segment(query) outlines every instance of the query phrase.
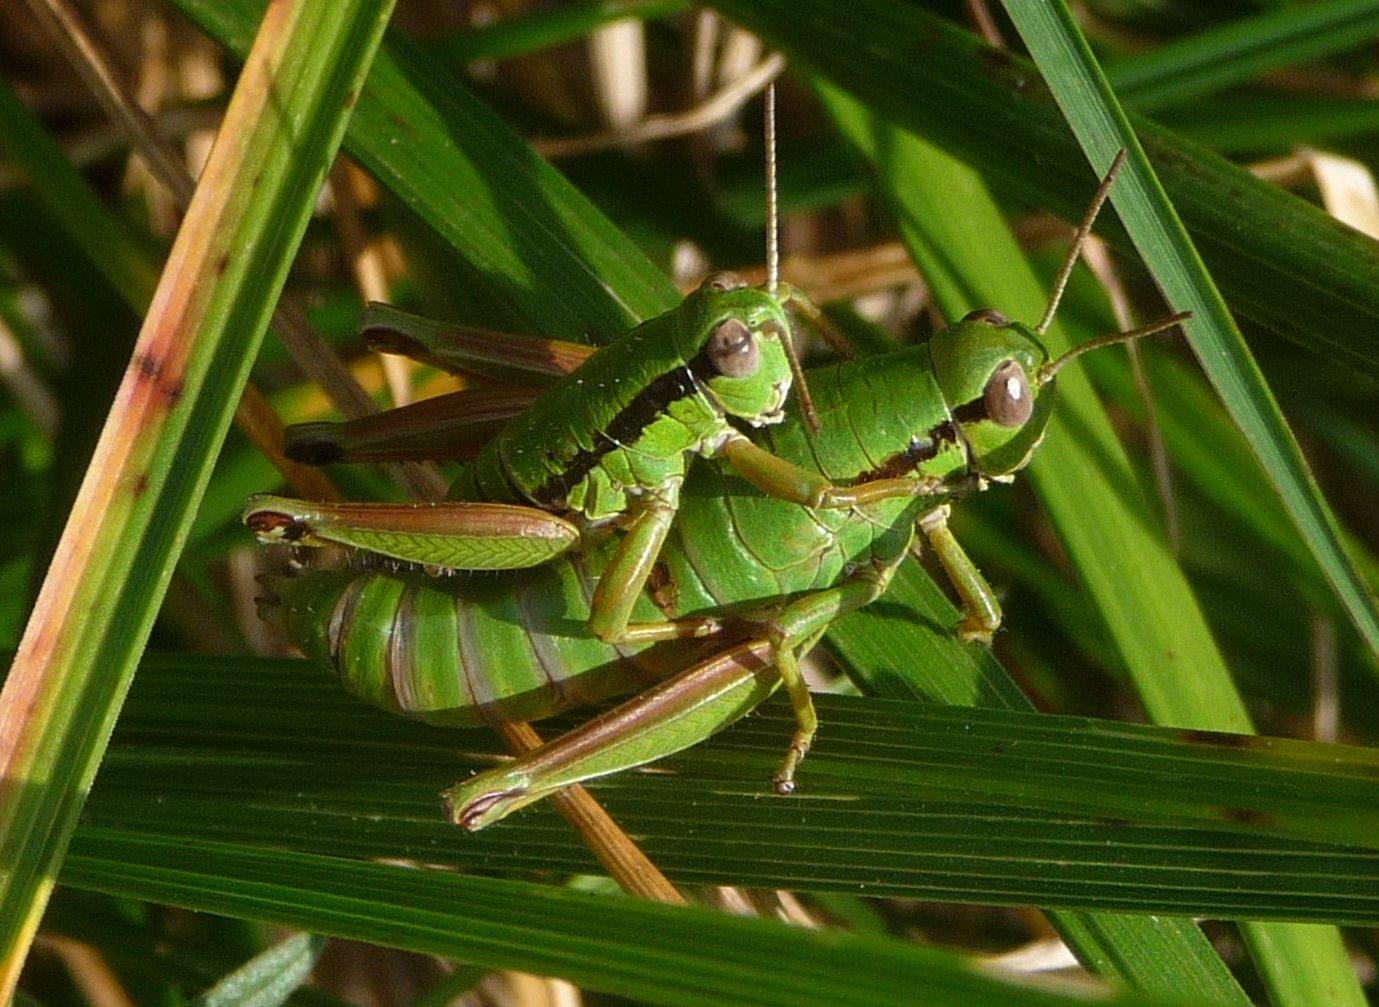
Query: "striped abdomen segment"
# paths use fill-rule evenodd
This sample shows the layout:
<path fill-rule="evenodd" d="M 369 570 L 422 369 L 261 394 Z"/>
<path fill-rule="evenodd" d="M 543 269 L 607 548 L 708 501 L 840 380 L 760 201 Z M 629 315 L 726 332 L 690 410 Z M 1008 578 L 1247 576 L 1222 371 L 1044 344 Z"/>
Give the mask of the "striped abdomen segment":
<path fill-rule="evenodd" d="M 378 571 L 313 572 L 272 585 L 279 597 L 264 611 L 309 658 L 336 671 L 351 691 L 372 705 L 440 725 L 463 726 L 492 721 L 536 719 L 564 709 L 638 689 L 684 665 L 683 647 L 612 647 L 588 636 L 582 627 L 588 615 L 589 586 L 575 565 L 561 560 L 540 569 L 509 574 L 472 574 L 440 579 Z"/>

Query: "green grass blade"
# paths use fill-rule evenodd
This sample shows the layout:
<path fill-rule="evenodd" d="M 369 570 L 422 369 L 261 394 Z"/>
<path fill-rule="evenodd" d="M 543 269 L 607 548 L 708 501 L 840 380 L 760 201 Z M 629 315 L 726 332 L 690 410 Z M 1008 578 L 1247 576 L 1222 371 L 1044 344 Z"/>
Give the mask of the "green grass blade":
<path fill-rule="evenodd" d="M 1245 93 L 1222 95 L 1205 102 L 1165 111 L 1161 121 L 1183 138 L 1203 145 L 1223 154 L 1237 155 L 1282 154 L 1303 145 L 1336 146 L 1342 141 L 1372 135 L 1379 127 L 1379 111 L 1373 102 L 1365 99 L 1345 97 Z"/>
<path fill-rule="evenodd" d="M 1186 330 L 1204 368 L 1251 445 L 1360 632 L 1379 654 L 1379 618 L 1374 597 L 1354 569 L 1340 544 L 1339 530 L 1274 399 L 1178 219 L 1138 149 L 1133 133 L 1069 16 L 1060 27 L 1053 8 L 1040 12 L 1012 3 L 1012 15 L 1026 34 L 1077 134 L 1092 158 L 1104 160 L 1120 149 L 1130 150 L 1127 169 L 1112 195 L 1113 202 L 1170 303 L 1195 313 Z"/>
<path fill-rule="evenodd" d="M 686 882 L 847 891 L 982 903 L 1046 905 L 1202 915 L 1369 921 L 1379 917 L 1375 750 L 1213 735 L 1092 720 L 820 696 L 824 733 L 809 763 L 808 786 L 788 800 L 771 800 L 765 785 L 789 730 L 789 705 L 778 700 L 709 744 L 663 762 L 654 773 L 624 774 L 597 784 L 599 795 L 669 873 Z M 428 728 L 361 708 L 327 676 L 302 662 L 147 658 L 83 823 L 92 833 L 277 846 L 333 857 L 403 857 L 463 869 L 583 872 L 594 868 L 588 854 L 548 808 L 533 809 L 476 836 L 459 833 L 436 813 L 441 788 L 492 760 L 495 743 L 483 733 Z M 311 737 L 293 731 L 304 709 L 313 710 Z"/>
<path fill-rule="evenodd" d="M 212 989 L 190 1001 L 189 1007 L 277 1007 L 288 1000 L 296 989 L 308 980 L 324 946 L 324 939 L 308 934 L 299 934 L 287 938 L 260 954 L 216 984 Z"/>
<path fill-rule="evenodd" d="M 147 253 L 100 203 L 84 180 L 19 101 L 8 83 L 0 80 L 0 150 L 12 164 L 22 168 L 45 207 L 69 236 L 80 245 L 91 261 L 104 264 L 109 281 L 129 304 L 144 307 L 157 279 L 157 270 L 150 267 Z"/>
<path fill-rule="evenodd" d="M 1061 911 L 1055 920 L 1060 937 L 1077 951 L 1079 959 L 1094 973 L 1139 989 L 1187 998 L 1201 1003 L 1250 1004 L 1250 999 L 1192 921 L 1178 917 Z"/>
<path fill-rule="evenodd" d="M 1284 1007 L 1291 1004 L 1306 1007 L 1313 1005 L 1350 1005 L 1366 1007 L 1370 1002 L 1358 985 L 1352 964 L 1344 946 L 1339 947 L 1335 928 L 1313 924 L 1291 923 L 1242 925 L 1242 935 L 1268 990 L 1271 1003 Z"/>
<path fill-rule="evenodd" d="M 309 9 L 280 7 L 226 120 L 226 128 L 174 249 L 124 385 L 0 699 L 0 764 L 4 770 L 0 823 L 0 1000 L 12 989 L 80 807 L 127 689 L 216 451 L 225 433 L 255 349 L 347 117 L 348 97 L 365 70 L 391 4 L 372 1 Z"/>
<path fill-rule="evenodd" d="M 1108 165 L 1119 149 L 1128 150 L 1127 165 L 1111 198 L 1144 261 L 1172 306 L 1195 313 L 1186 330 L 1199 360 L 1251 445 L 1351 617 L 1373 651 L 1379 652 L 1379 616 L 1373 596 L 1341 547 L 1339 529 L 1235 324 L 1144 156 L 1137 139 L 1065 5 L 1008 0 L 1005 5 L 1094 166 Z M 1265 932 L 1272 953 L 1255 961 L 1261 970 L 1278 1000 L 1298 986 L 1297 977 L 1307 976 L 1313 989 L 1328 989 L 1332 1003 L 1362 1003 L 1363 997 L 1338 933 L 1322 930 L 1303 932 Z M 1184 692 L 1194 719 L 1210 713 Z"/>
<path fill-rule="evenodd" d="M 552 9 L 542 9 L 503 19 L 496 23 L 453 33 L 426 45 L 429 54 L 453 66 L 458 66 L 476 59 L 506 59 L 581 39 L 596 29 L 610 22 L 627 18 L 654 19 L 679 13 L 688 8 L 688 0 L 586 0 Z"/>
<path fill-rule="evenodd" d="M 68 863 L 68 874 L 102 890 L 263 919 L 484 965 L 565 977 L 585 987 L 659 1004 L 714 1005 L 874 1005 L 880 1003 L 1006 1007 L 1061 1007 L 1087 1003 L 1083 995 L 1072 997 L 988 977 L 962 958 L 905 942 L 843 932 L 817 932 L 695 908 L 677 908 L 590 895 L 550 887 L 268 850 L 245 850 L 213 842 L 188 844 L 115 835 L 94 836 Z M 1096 1002 L 1116 1005 L 1167 1004 L 1184 1002 L 1116 992 Z M 763 967 L 763 963 L 787 963 L 790 967 Z"/>
<path fill-rule="evenodd" d="M 1371 0 L 1331 0 L 1327 2 L 1288 6 L 1196 33 L 1139 55 L 1106 63 L 1106 74 L 1122 101 L 1140 111 L 1150 111 L 1185 102 L 1251 80 L 1263 74 L 1366 44 L 1379 32 L 1379 12 Z"/>
<path fill-rule="evenodd" d="M 1069 219 L 1079 219 L 1095 184 L 1084 155 L 1033 66 L 1017 56 L 990 51 L 971 35 L 916 7 L 877 0 L 840 5 L 827 0 L 717 0 L 716 8 L 780 46 L 799 66 L 811 68 L 862 101 L 875 114 L 920 135 L 979 169 L 996 194 L 1017 204 L 1039 206 Z M 1379 243 L 1329 218 L 1320 210 L 1139 116 L 1131 117 L 1163 183 L 1223 291 L 1242 314 L 1303 345 L 1373 375 L 1379 372 L 1374 332 L 1379 332 Z M 1114 243 L 1129 249 L 1128 238 L 1110 219 L 1102 232 Z"/>
<path fill-rule="evenodd" d="M 470 320 L 503 329 L 574 341 L 605 339 L 677 304 L 677 290 L 643 254 L 556 171 L 538 157 L 456 79 L 406 39 L 390 33 L 359 96 L 343 146 L 467 264 L 466 279 L 474 291 L 486 293 L 485 315 Z M 178 0 L 179 9 L 235 54 L 242 55 L 261 0 Z"/>

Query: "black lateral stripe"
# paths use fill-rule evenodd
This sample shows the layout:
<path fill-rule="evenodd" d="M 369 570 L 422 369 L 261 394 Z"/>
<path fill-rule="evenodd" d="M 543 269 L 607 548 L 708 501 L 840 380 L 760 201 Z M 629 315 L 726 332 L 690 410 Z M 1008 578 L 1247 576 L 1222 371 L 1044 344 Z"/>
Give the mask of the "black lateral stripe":
<path fill-rule="evenodd" d="M 984 395 L 952 409 L 952 416 L 960 424 L 966 424 L 990 419 Z"/>
<path fill-rule="evenodd" d="M 696 394 L 699 390 L 698 375 L 707 367 L 711 368 L 706 353 L 702 352 L 687 366 L 680 366 L 656 378 L 633 397 L 609 424 L 606 430 L 596 432 L 596 447 L 578 452 L 567 464 L 563 472 L 551 477 L 534 492 L 533 497 L 539 503 L 561 502 L 599 464 L 603 457 L 618 448 L 635 443 L 647 427 L 662 415 L 672 403 Z"/>
<path fill-rule="evenodd" d="M 873 470 L 860 475 L 853 483 L 858 484 L 880 479 L 898 478 L 910 474 L 921 464 L 936 458 L 944 445 L 958 442 L 958 432 L 952 420 L 945 419 L 933 427 L 924 435 L 913 437 L 905 449 L 887 457 Z"/>

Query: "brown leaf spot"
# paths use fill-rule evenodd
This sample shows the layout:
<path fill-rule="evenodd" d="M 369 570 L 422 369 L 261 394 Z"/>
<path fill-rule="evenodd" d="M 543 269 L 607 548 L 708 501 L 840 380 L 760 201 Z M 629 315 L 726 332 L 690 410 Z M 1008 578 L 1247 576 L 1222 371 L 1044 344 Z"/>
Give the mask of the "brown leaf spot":
<path fill-rule="evenodd" d="M 140 353 L 135 358 L 134 363 L 140 375 L 145 379 L 156 380 L 160 375 L 163 367 L 161 359 L 150 353 Z"/>
<path fill-rule="evenodd" d="M 1276 824 L 1276 818 L 1271 814 L 1255 809 L 1240 807 L 1224 807 L 1219 810 L 1223 818 L 1227 821 L 1239 824 L 1260 827 L 1270 827 Z"/>
<path fill-rule="evenodd" d="M 164 400 L 165 404 L 169 408 L 177 402 L 182 395 L 184 388 L 181 379 L 169 380 L 167 373 L 168 369 L 166 359 L 158 354 L 146 351 L 136 354 L 133 363 L 135 371 L 143 381 L 153 383 L 155 393 Z"/>

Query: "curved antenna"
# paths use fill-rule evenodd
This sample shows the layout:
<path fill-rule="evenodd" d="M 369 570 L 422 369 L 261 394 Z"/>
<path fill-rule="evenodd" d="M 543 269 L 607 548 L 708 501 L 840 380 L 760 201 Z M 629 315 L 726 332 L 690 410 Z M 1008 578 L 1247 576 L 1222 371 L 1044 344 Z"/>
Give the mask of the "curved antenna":
<path fill-rule="evenodd" d="M 765 194 L 766 198 L 766 292 L 774 299 L 779 297 L 780 279 L 778 180 L 777 173 L 776 100 L 775 85 L 773 80 L 765 86 L 764 99 Z M 818 434 L 821 426 L 794 343 L 792 330 L 782 334 L 782 342 L 792 374 L 803 417 L 809 430 Z"/>
<path fill-rule="evenodd" d="M 766 198 L 766 292 L 773 298 L 777 297 L 779 284 L 779 233 L 776 149 L 776 116 L 775 85 L 773 80 L 765 86 L 764 99 L 765 194 Z"/>
<path fill-rule="evenodd" d="M 1127 342 L 1171 328 L 1191 318 L 1192 312 L 1186 311 L 1174 314 L 1129 331 L 1095 338 L 1073 347 L 1040 369 L 1036 378 L 1036 383 L 1041 386 L 1051 380 L 1060 369 L 1073 360 L 1087 352 L 1107 346 Z"/>
<path fill-rule="evenodd" d="M 1126 151 L 1121 148 L 1098 187 L 1076 232 L 1051 290 L 1049 300 L 1041 320 L 1035 328 L 1036 333 L 1043 335 L 1052 321 L 1070 276 L 1093 225 L 1108 195 L 1115 178 L 1125 161 Z"/>

